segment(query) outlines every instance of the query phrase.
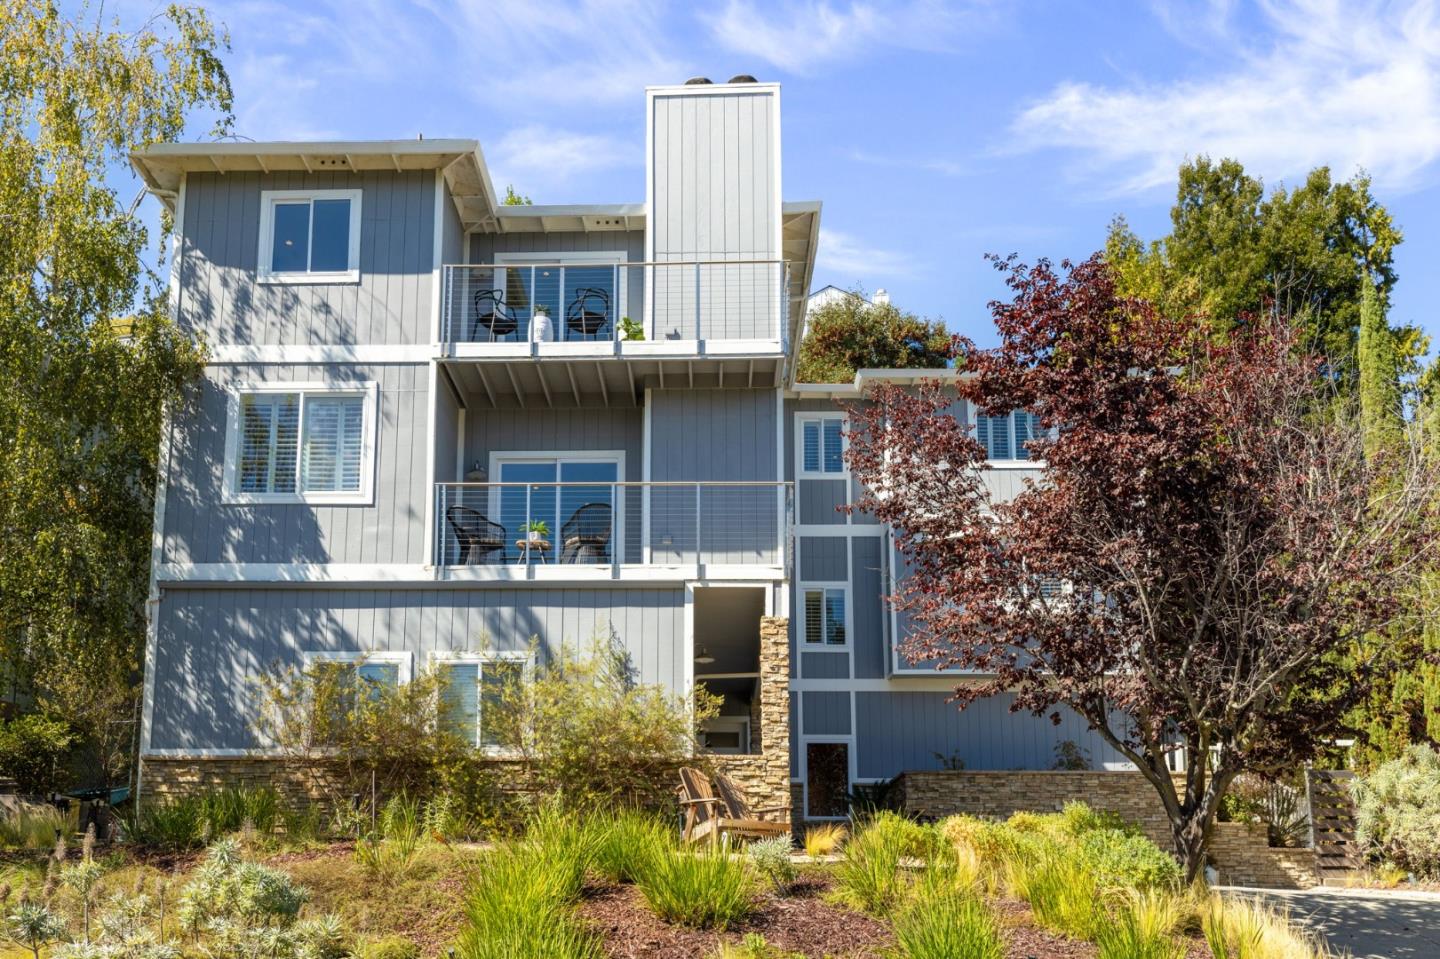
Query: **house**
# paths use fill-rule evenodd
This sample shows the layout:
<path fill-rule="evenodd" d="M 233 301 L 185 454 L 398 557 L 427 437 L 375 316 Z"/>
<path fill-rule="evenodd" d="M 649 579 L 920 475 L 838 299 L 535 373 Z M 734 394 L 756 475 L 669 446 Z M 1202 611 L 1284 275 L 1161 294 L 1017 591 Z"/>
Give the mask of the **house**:
<path fill-rule="evenodd" d="M 1071 740 L 1101 764 L 1113 760 L 1076 719 L 1057 728 L 992 700 L 960 713 L 944 700 L 955 678 L 903 661 L 894 649 L 906 626 L 881 602 L 897 563 L 885 528 L 835 509 L 855 494 L 844 463 L 844 403 L 858 401 L 873 370 L 845 386 L 794 384 L 794 358 L 815 260 L 821 203 L 783 199 L 779 86 L 760 82 L 652 87 L 646 91 L 645 202 L 502 207 L 475 140 L 166 144 L 136 152 L 133 165 L 175 216 L 172 300 L 180 325 L 208 343 L 209 358 L 196 400 L 168 424 L 156 505 L 142 731 L 142 790 L 164 793 L 196 782 L 264 776 L 268 753 L 250 729 L 257 675 L 318 659 L 346 663 L 375 682 L 403 682 L 423 669 L 445 669 L 466 694 L 465 733 L 486 748 L 484 689 L 539 655 L 601 635 L 624 648 L 638 680 L 682 690 L 701 683 L 725 700 L 705 742 L 760 801 L 793 801 L 807 818 L 843 816 L 849 789 L 911 769 L 1049 769 L 1059 744 Z M 981 421 L 996 490 L 1014 490 L 1032 467 L 1021 445 L 1031 424 L 1023 414 Z"/>

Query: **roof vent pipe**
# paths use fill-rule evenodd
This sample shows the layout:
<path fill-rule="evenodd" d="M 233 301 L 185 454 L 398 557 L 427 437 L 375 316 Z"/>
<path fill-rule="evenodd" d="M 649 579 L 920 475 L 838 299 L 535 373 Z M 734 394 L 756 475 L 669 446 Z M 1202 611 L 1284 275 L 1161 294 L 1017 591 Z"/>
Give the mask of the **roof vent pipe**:
<path fill-rule="evenodd" d="M 686 80 L 684 85 L 709 85 L 713 83 L 709 78 L 697 76 Z"/>

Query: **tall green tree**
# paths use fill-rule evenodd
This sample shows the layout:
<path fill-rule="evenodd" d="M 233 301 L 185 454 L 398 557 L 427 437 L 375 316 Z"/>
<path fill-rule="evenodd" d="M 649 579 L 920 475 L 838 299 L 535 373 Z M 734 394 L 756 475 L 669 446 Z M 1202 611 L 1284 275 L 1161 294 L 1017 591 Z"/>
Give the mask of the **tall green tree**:
<path fill-rule="evenodd" d="M 951 338 L 942 321 L 928 319 L 900 309 L 888 302 L 869 303 L 861 290 L 856 290 L 819 308 L 809 315 L 806 334 L 799 350 L 797 377 L 799 381 L 809 383 L 842 383 L 852 381 L 859 369 L 944 368 L 951 359 Z"/>
<path fill-rule="evenodd" d="M 1368 455 L 1375 456 L 1383 449 L 1395 446 L 1403 429 L 1403 411 L 1401 401 L 1395 338 L 1386 321 L 1385 311 L 1373 283 L 1363 282 L 1358 337 L 1357 362 L 1359 399 Z"/>
<path fill-rule="evenodd" d="M 1387 209 L 1374 198 L 1367 175 L 1337 183 L 1326 166 L 1314 169 L 1298 187 L 1269 190 L 1236 160 L 1201 157 L 1180 166 L 1169 234 L 1146 244 L 1121 217 L 1112 223 L 1105 251 L 1124 294 L 1143 297 L 1171 316 L 1202 312 L 1225 330 L 1247 314 L 1272 312 L 1300 320 L 1305 331 L 1305 346 L 1329 359 L 1354 382 L 1362 292 L 1373 283 L 1383 304 L 1395 282 L 1393 251 L 1403 238 Z M 1413 326 L 1391 330 L 1396 342 L 1397 370 L 1402 378 L 1412 378 L 1425 351 L 1421 334 Z"/>
<path fill-rule="evenodd" d="M 221 133 L 230 123 L 231 89 L 220 58 L 227 41 L 202 10 L 172 5 L 138 28 L 127 29 L 86 5 L 67 15 L 45 0 L 0 0 L 0 386 L 0 655 L 32 691 L 39 709 L 74 725 L 91 749 L 89 777 L 119 775 L 131 738 L 144 632 L 153 500 L 165 407 L 182 402 L 186 386 L 200 370 L 201 352 L 172 324 L 163 281 L 145 261 L 150 238 L 134 207 L 108 181 L 136 146 L 180 138 L 192 110 L 218 112 Z"/>

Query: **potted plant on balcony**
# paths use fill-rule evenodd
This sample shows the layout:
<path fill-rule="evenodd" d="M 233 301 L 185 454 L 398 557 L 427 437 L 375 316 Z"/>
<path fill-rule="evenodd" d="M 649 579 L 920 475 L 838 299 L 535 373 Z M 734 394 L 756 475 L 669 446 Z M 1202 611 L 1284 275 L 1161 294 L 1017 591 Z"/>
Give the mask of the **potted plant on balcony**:
<path fill-rule="evenodd" d="M 548 539 L 550 531 L 548 524 L 545 520 L 534 520 L 525 524 L 524 529 L 528 542 L 535 543 Z"/>
<path fill-rule="evenodd" d="M 645 339 L 643 323 L 624 315 L 619 322 L 619 330 L 622 340 L 629 341 L 641 341 Z"/>
<path fill-rule="evenodd" d="M 531 340 L 537 342 L 548 342 L 554 340 L 554 329 L 550 314 L 550 308 L 542 304 L 535 304 L 533 311 L 533 316 L 531 326 Z"/>

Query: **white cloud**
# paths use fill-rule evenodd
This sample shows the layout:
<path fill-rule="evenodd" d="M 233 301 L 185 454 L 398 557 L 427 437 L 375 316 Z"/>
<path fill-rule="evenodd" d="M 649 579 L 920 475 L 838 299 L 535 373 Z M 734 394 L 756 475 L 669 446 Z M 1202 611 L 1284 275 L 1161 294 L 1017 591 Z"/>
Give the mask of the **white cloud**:
<path fill-rule="evenodd" d="M 499 189 L 502 184 L 513 183 L 524 192 L 562 183 L 577 175 L 599 170 L 643 162 L 643 151 L 632 142 L 626 142 L 614 137 L 565 131 L 532 124 L 510 131 L 491 148 L 487 148 L 487 159 L 494 170 L 493 178 Z"/>
<path fill-rule="evenodd" d="M 1070 173 L 1099 180 L 1115 193 L 1135 192 L 1173 183 L 1176 167 L 1186 157 L 1201 154 L 1235 157 L 1268 179 L 1296 178 L 1314 166 L 1328 164 L 1342 177 L 1363 168 L 1388 189 L 1415 187 L 1440 155 L 1440 28 L 1433 0 L 1416 0 L 1400 6 L 1330 0 L 1262 0 L 1261 13 L 1274 36 L 1270 47 L 1257 51 L 1247 46 L 1248 33 L 1228 23 L 1229 3 L 1213 3 L 1204 22 L 1235 50 L 1235 67 L 1218 76 L 1151 85 L 1138 83 L 1116 88 L 1067 81 L 1022 112 L 1013 124 L 1014 149 L 1060 148 L 1077 151 L 1082 158 Z"/>
<path fill-rule="evenodd" d="M 464 65 L 456 77 L 476 98 L 496 102 L 547 100 L 569 102 L 638 100 L 645 85 L 682 82 L 687 76 L 687 63 L 673 53 L 676 48 L 665 27 L 666 6 L 656 0 L 463 0 L 459 3 L 438 3 L 434 0 L 423 0 L 454 32 L 462 51 L 458 61 Z"/>
<path fill-rule="evenodd" d="M 918 264 L 904 253 L 873 247 L 851 234 L 822 227 L 819 236 L 816 271 L 840 281 L 839 285 L 861 283 L 869 287 L 882 284 L 886 277 L 910 275 L 915 272 Z"/>
<path fill-rule="evenodd" d="M 836 5 L 827 0 L 815 0 L 786 4 L 758 4 L 752 0 L 729 0 L 719 12 L 700 14 L 716 42 L 722 47 L 759 58 L 789 73 L 804 74 L 877 45 L 920 50 L 945 50 L 969 29 L 977 28 L 993 16 L 996 8 L 987 0 L 945 2 L 941 0 L 920 0 L 883 4 L 853 0 L 847 5 Z"/>
<path fill-rule="evenodd" d="M 901 169 L 919 170 L 936 173 L 949 177 L 961 177 L 974 173 L 973 169 L 951 158 L 914 156 L 909 155 L 893 156 L 873 153 L 861 150 L 850 150 L 847 155 L 854 161 L 865 165 Z"/>

